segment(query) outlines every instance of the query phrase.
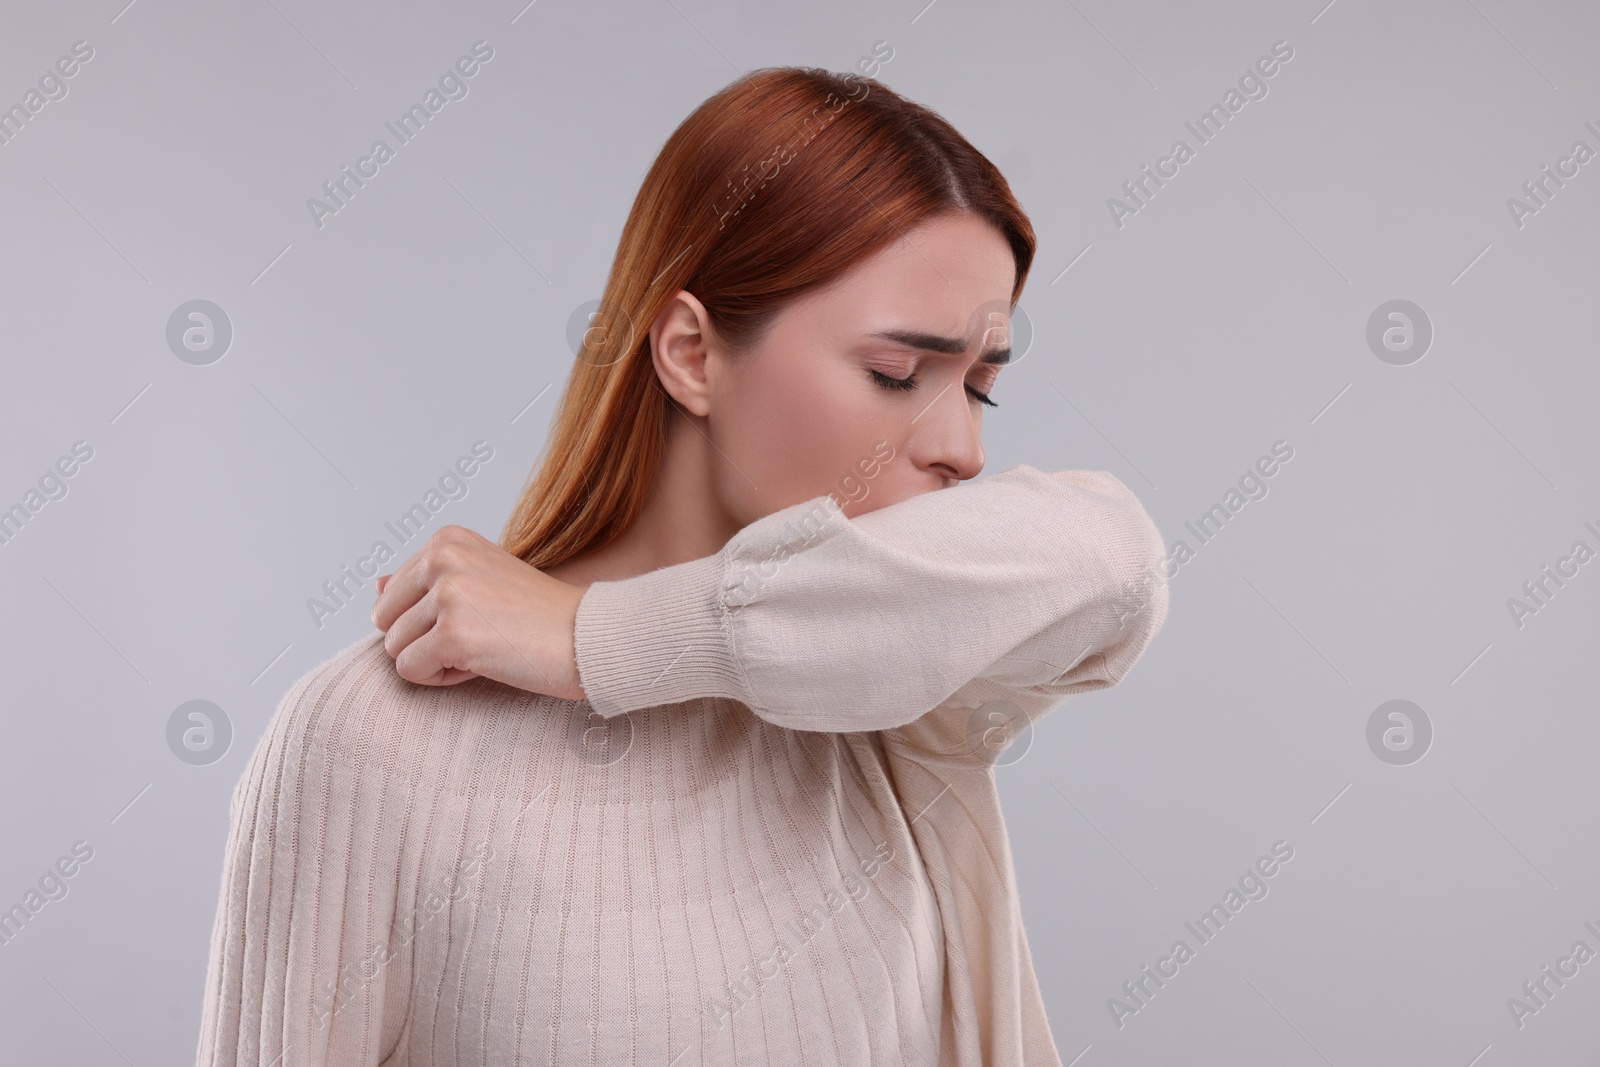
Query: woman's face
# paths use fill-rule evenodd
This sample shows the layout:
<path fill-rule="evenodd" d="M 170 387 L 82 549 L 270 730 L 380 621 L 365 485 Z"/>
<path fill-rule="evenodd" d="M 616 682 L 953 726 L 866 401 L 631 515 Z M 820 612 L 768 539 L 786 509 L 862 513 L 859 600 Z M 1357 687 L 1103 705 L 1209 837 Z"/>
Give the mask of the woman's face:
<path fill-rule="evenodd" d="M 788 506 L 831 492 L 851 517 L 975 477 L 985 462 L 980 436 L 985 405 L 975 394 L 989 394 L 1010 348 L 1009 312 L 1016 267 L 1010 247 L 995 227 L 973 216 L 960 215 L 928 221 L 824 289 L 808 294 L 779 313 L 759 348 L 733 358 L 701 332 L 704 306 L 686 301 L 665 311 L 654 331 L 657 352 L 703 353 L 696 373 L 685 376 L 682 358 L 656 359 L 665 385 L 714 448 L 706 453 L 713 494 L 738 526 Z"/>

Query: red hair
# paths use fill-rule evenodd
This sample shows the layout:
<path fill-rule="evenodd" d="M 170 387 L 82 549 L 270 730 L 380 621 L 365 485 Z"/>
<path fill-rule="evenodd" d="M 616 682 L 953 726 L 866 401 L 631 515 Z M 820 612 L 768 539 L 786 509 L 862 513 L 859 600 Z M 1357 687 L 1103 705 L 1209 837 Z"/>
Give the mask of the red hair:
<path fill-rule="evenodd" d="M 549 567 L 601 547 L 623 533 L 640 515 L 664 451 L 670 400 L 659 384 L 649 352 L 648 330 L 676 292 L 686 289 L 704 304 L 719 340 L 735 353 L 751 350 L 781 308 L 810 289 L 822 287 L 935 215 L 971 214 L 990 222 L 1010 244 L 1017 265 L 1011 304 L 1019 299 L 1036 247 L 1031 224 L 996 167 L 936 113 L 895 93 L 876 80 L 800 66 L 750 71 L 703 102 L 669 136 L 645 177 L 625 222 L 595 320 L 583 341 L 553 421 L 542 463 L 530 479 L 500 535 L 500 547 L 535 567 Z"/>

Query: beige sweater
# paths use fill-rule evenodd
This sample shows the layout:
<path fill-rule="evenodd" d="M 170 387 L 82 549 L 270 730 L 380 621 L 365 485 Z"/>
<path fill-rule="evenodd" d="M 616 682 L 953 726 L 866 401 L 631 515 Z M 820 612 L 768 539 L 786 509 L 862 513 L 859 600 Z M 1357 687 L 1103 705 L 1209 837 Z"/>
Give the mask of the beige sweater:
<path fill-rule="evenodd" d="M 561 701 L 480 678 L 442 689 L 402 681 L 375 632 L 311 671 L 284 696 L 235 791 L 199 1041 L 199 1065 L 582 1065 L 800 1064 L 1043 1067 L 1060 1064 L 1031 963 L 995 781 L 995 760 L 1018 734 L 1066 696 L 1117 684 L 1146 647 L 1168 610 L 1160 534 L 1131 492 L 1108 473 L 1018 467 L 847 520 L 826 495 L 749 524 L 715 555 L 588 588 L 578 609 L 575 650 L 588 701 Z"/>

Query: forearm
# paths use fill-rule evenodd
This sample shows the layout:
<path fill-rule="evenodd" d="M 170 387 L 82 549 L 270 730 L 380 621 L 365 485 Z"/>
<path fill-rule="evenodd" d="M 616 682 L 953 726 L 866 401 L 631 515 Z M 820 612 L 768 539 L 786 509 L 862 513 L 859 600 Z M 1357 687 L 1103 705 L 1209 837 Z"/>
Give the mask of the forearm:
<path fill-rule="evenodd" d="M 809 501 L 746 526 L 718 554 L 619 582 L 594 583 L 578 606 L 574 651 L 589 701 L 602 716 L 711 695 L 739 700 L 770 721 L 789 728 L 839 731 L 887 729 L 912 721 L 979 677 L 1019 691 L 1067 694 L 1091 681 L 1112 685 L 1126 672 L 1164 619 L 1167 603 L 1159 532 L 1132 494 L 1108 474 L 1080 471 L 1043 472 L 1026 466 L 849 519 L 829 508 L 820 523 L 796 525 L 816 509 Z"/>

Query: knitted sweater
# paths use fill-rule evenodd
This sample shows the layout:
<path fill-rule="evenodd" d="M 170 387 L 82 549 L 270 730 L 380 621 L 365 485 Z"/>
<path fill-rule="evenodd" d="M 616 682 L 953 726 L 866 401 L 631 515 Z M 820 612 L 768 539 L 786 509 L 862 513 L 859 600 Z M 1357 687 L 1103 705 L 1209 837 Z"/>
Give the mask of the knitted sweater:
<path fill-rule="evenodd" d="M 1043 1067 L 1060 1064 L 1030 958 L 994 776 L 1000 754 L 1064 697 L 1117 684 L 1144 650 L 1168 611 L 1159 532 L 1132 493 L 1108 473 L 1016 468 L 847 519 L 829 495 L 781 510 L 746 526 L 714 555 L 587 588 L 576 615 L 576 657 L 587 700 L 565 701 L 478 678 L 444 688 L 401 680 L 375 632 L 297 680 L 279 705 L 233 794 L 220 902 L 213 929 L 197 1061 L 203 1067 L 582 1065 L 800 1064 Z"/>

